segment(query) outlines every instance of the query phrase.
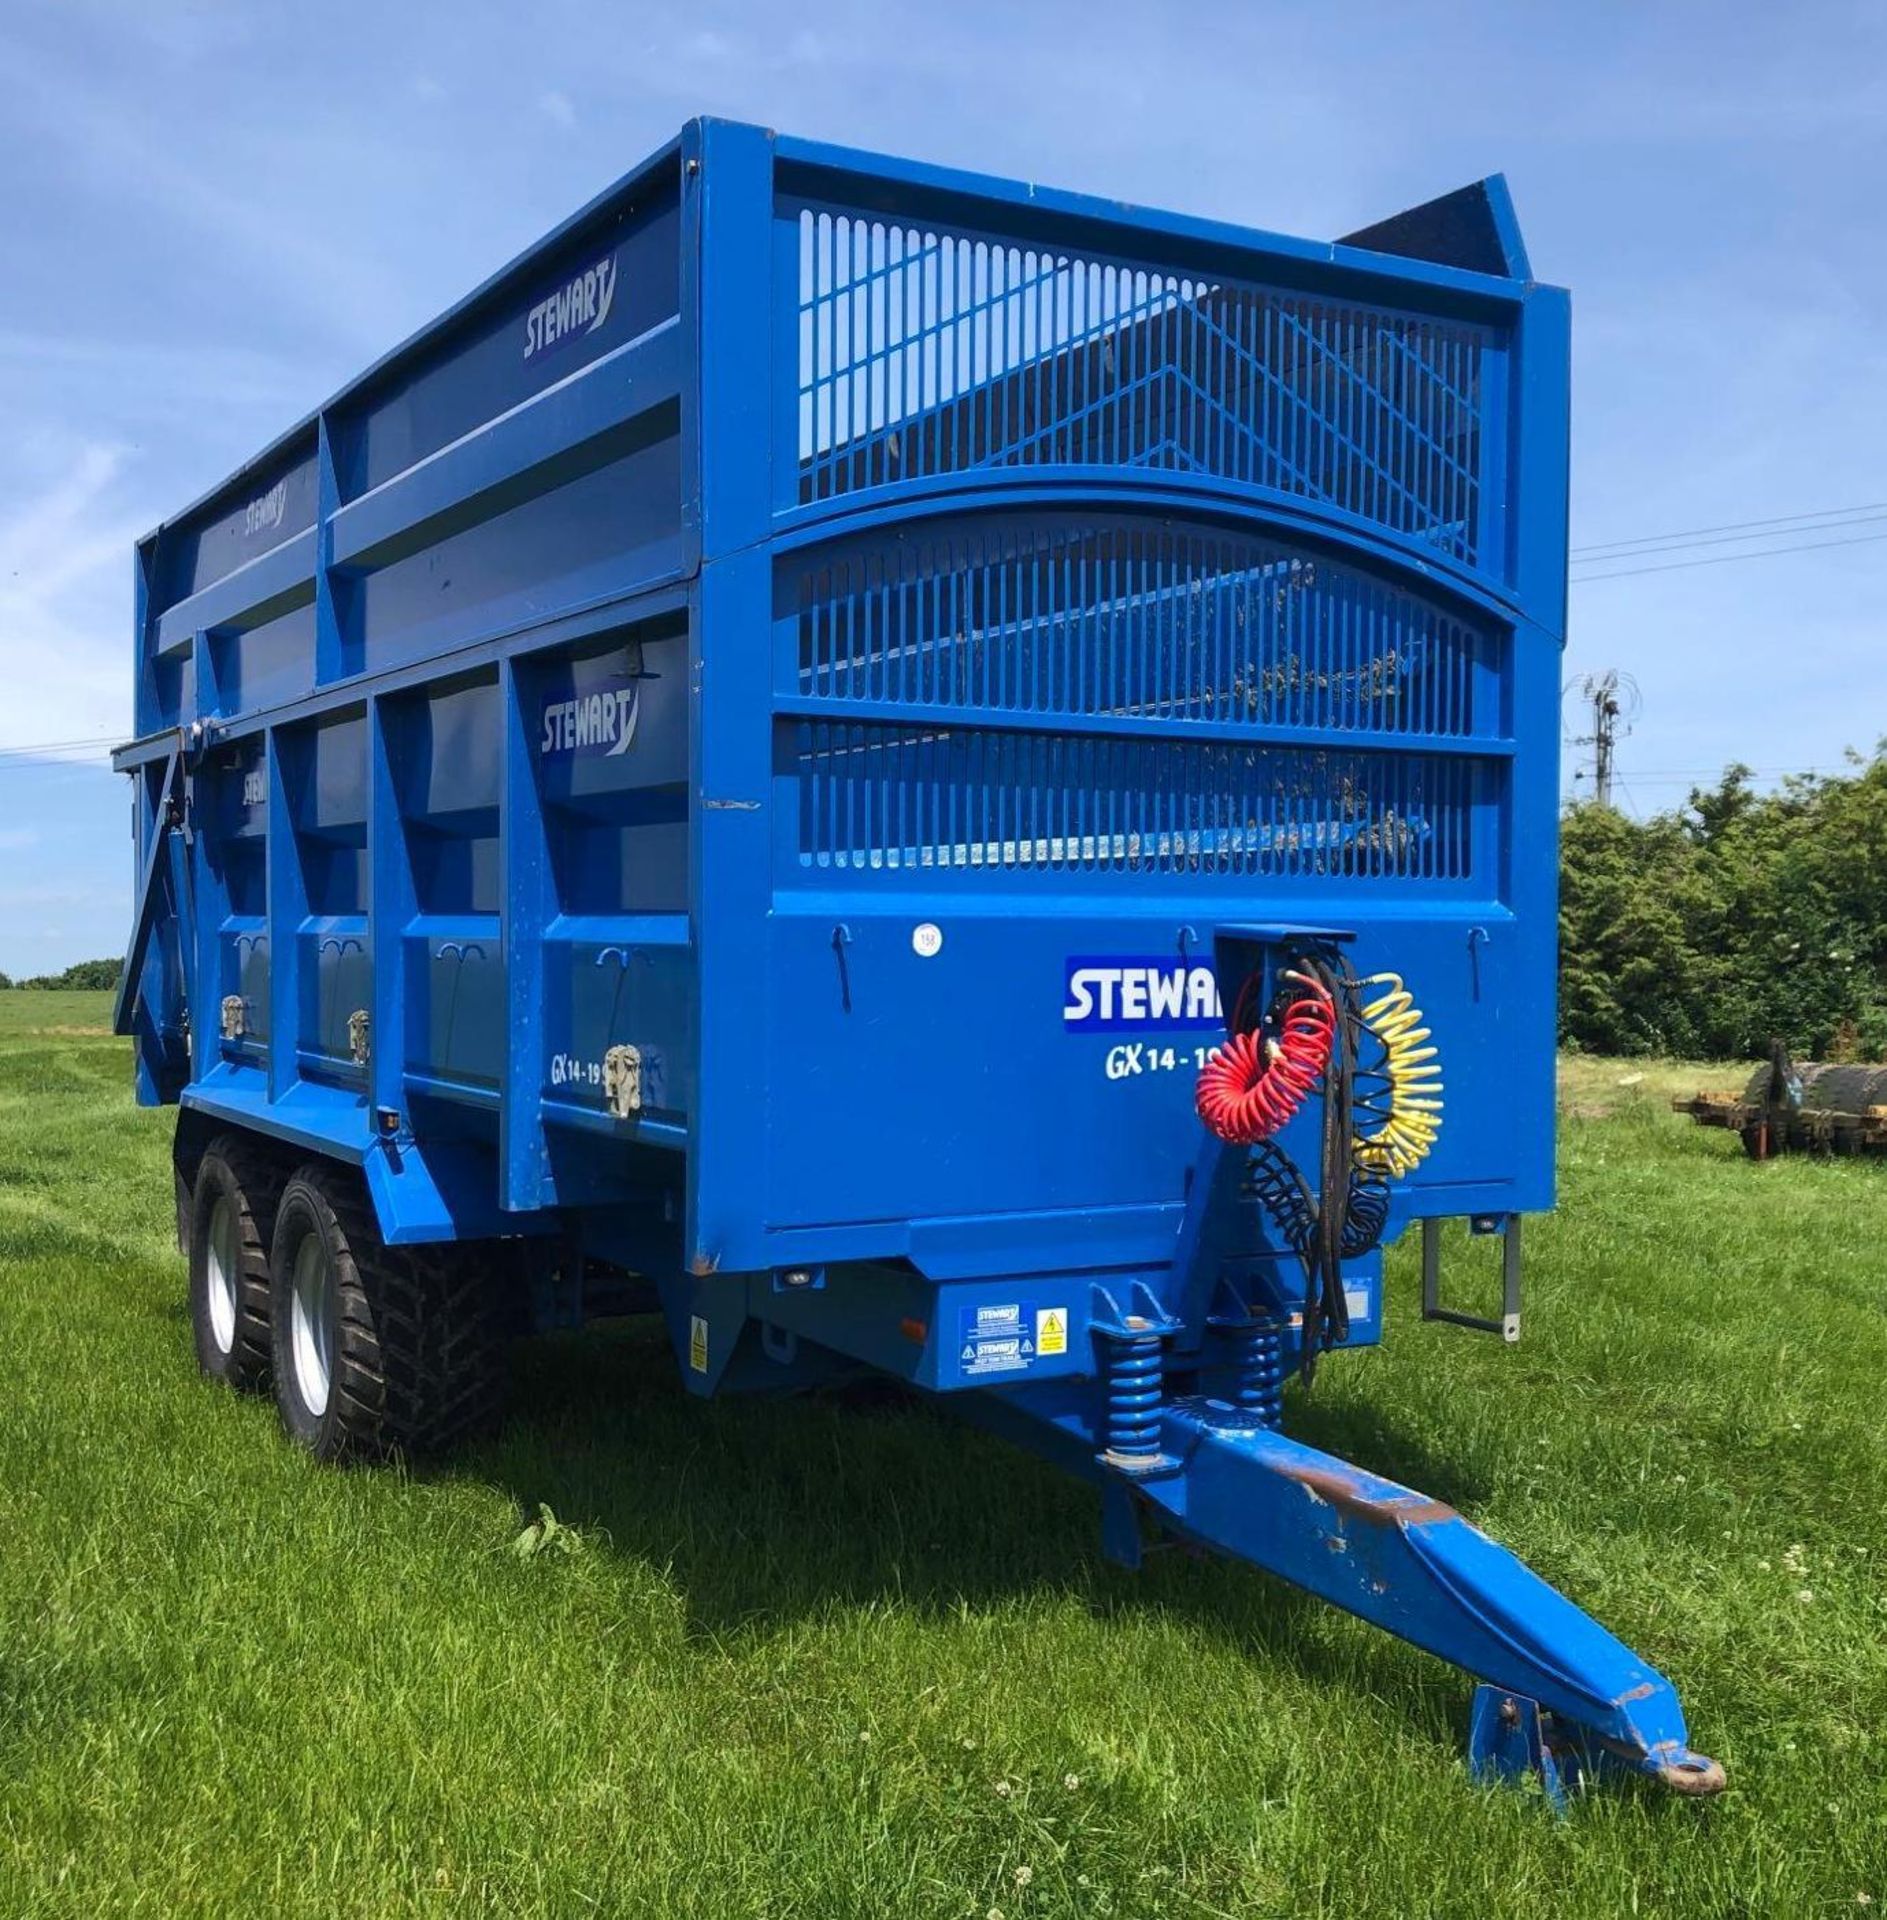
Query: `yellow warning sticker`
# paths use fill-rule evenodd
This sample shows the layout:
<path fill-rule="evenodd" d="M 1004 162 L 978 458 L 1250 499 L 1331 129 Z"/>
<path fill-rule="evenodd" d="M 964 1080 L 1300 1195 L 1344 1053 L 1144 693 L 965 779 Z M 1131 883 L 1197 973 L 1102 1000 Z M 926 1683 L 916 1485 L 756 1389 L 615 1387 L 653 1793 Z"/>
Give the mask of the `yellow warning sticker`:
<path fill-rule="evenodd" d="M 1066 1309 L 1061 1308 L 1037 1309 L 1036 1318 L 1036 1350 L 1038 1357 L 1066 1354 L 1067 1349 L 1067 1320 Z"/>
<path fill-rule="evenodd" d="M 702 1316 L 690 1316 L 689 1364 L 693 1371 L 705 1374 L 708 1369 L 708 1323 Z"/>

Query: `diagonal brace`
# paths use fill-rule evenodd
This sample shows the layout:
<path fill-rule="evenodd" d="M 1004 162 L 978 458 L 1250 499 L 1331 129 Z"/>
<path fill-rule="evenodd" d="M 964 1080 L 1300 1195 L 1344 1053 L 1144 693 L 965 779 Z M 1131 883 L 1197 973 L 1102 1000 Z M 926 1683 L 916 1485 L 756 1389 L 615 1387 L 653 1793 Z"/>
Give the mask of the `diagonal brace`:
<path fill-rule="evenodd" d="M 139 887 L 132 932 L 121 973 L 113 1014 L 113 1032 L 121 1036 L 135 1033 L 135 1011 L 145 965 L 163 898 L 163 887 L 172 874 L 170 844 L 182 804 L 182 743 L 169 754 L 152 815 L 150 833 Z"/>

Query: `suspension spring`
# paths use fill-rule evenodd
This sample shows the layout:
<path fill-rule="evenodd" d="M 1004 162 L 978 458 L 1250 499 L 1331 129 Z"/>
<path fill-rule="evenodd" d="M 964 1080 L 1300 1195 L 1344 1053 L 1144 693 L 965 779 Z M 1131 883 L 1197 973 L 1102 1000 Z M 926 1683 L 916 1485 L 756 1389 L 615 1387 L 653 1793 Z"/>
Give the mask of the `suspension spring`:
<path fill-rule="evenodd" d="M 1235 1383 L 1233 1401 L 1241 1409 L 1258 1415 L 1267 1427 L 1276 1430 L 1282 1423 L 1283 1348 L 1281 1322 L 1274 1316 L 1265 1315 L 1253 1317 L 1245 1325 L 1228 1331 L 1234 1350 Z"/>
<path fill-rule="evenodd" d="M 1163 1395 L 1160 1333 L 1129 1319 L 1126 1332 L 1110 1337 L 1107 1359 L 1107 1443 L 1109 1454 L 1124 1460 L 1150 1460 L 1158 1456 L 1160 1439 L 1160 1411 Z"/>

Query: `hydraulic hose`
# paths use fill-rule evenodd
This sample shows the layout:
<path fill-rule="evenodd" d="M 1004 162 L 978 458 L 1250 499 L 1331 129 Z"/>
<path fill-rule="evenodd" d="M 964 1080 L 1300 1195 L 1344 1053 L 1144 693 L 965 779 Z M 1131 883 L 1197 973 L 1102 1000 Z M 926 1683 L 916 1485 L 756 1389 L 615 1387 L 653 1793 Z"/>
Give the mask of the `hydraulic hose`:
<path fill-rule="evenodd" d="M 1355 1161 L 1363 1171 L 1381 1177 L 1405 1178 L 1431 1151 L 1440 1129 L 1443 1106 L 1439 1049 L 1426 1043 L 1431 1034 L 1400 975 L 1381 972 L 1362 981 L 1363 988 L 1385 987 L 1389 990 L 1361 1007 L 1361 1021 L 1382 1046 L 1384 1058 L 1376 1073 L 1383 1091 L 1360 1102 L 1373 1125 L 1358 1129 L 1355 1145 Z"/>
<path fill-rule="evenodd" d="M 1344 957 L 1312 951 L 1278 973 L 1279 994 L 1266 1021 L 1235 1034 L 1210 1057 L 1198 1078 L 1195 1106 L 1204 1125 L 1226 1142 L 1254 1147 L 1246 1187 L 1302 1261 L 1305 1272 L 1300 1367 L 1308 1383 L 1320 1352 L 1347 1338 L 1350 1323 L 1342 1266 L 1375 1248 L 1389 1220 L 1388 1180 L 1406 1175 L 1429 1153 L 1441 1126 L 1441 1080 L 1436 1048 L 1400 975 L 1380 974 L 1360 980 Z M 1314 1187 L 1272 1139 L 1321 1088 L 1319 1174 Z M 1241 1028 L 1246 999 L 1258 986 L 1253 975 L 1230 1025 Z M 1361 1057 L 1372 1040 L 1381 1057 L 1366 1062 Z M 1387 989 L 1366 1001 L 1367 990 Z"/>
<path fill-rule="evenodd" d="M 1259 1028 L 1236 1034 L 1216 1051 L 1201 1070 L 1196 1087 L 1196 1109 L 1202 1121 L 1215 1135 L 1233 1144 L 1255 1144 L 1272 1136 L 1288 1122 L 1315 1088 L 1329 1060 L 1336 1029 L 1336 1011 L 1330 991 L 1322 981 L 1305 972 L 1286 970 L 1279 977 L 1299 990 L 1279 1016 L 1277 1038 L 1267 1038 Z"/>

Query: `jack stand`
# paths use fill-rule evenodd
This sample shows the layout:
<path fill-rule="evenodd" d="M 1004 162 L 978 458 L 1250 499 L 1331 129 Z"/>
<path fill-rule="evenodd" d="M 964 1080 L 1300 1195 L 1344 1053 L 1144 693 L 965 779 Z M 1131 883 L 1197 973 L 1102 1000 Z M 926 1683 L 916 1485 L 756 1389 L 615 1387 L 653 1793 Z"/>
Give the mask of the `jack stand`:
<path fill-rule="evenodd" d="M 1143 1563 L 1145 1544 L 1139 1509 L 1129 1485 L 1122 1480 L 1111 1478 L 1102 1485 L 1102 1549 L 1104 1558 L 1127 1571 L 1138 1571 Z"/>
<path fill-rule="evenodd" d="M 1472 1776 L 1482 1784 L 1518 1783 L 1530 1774 L 1539 1780 L 1548 1803 L 1563 1817 L 1569 1810 L 1569 1796 L 1583 1792 L 1591 1779 L 1604 1772 L 1650 1771 L 1669 1789 L 1687 1797 L 1705 1797 L 1723 1790 L 1724 1770 L 1720 1764 L 1683 1748 L 1649 1769 L 1609 1750 L 1603 1739 L 1560 1718 L 1529 1696 L 1483 1683 L 1475 1691 L 1470 1718 L 1469 1765 Z"/>
<path fill-rule="evenodd" d="M 1468 1314 L 1440 1304 L 1440 1219 L 1424 1218 L 1421 1222 L 1422 1318 L 1428 1321 L 1440 1321 L 1500 1335 L 1507 1344 L 1517 1344 L 1521 1333 L 1521 1215 L 1472 1216 L 1469 1230 L 1477 1237 L 1497 1235 L 1502 1239 L 1502 1306 L 1499 1320 Z"/>
<path fill-rule="evenodd" d="M 1469 1768 L 1472 1777 L 1480 1784 L 1519 1784 L 1530 1775 L 1538 1778 L 1548 1802 L 1561 1817 L 1568 1812 L 1568 1782 L 1563 1773 L 1559 1757 L 1547 1738 L 1547 1717 L 1538 1702 L 1529 1697 L 1483 1684 L 1476 1688 L 1471 1711 L 1469 1739 Z M 1576 1791 L 1582 1784 L 1575 1770 L 1571 1784 Z"/>

